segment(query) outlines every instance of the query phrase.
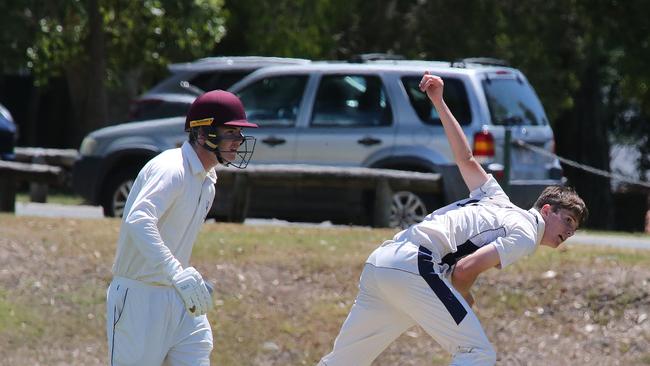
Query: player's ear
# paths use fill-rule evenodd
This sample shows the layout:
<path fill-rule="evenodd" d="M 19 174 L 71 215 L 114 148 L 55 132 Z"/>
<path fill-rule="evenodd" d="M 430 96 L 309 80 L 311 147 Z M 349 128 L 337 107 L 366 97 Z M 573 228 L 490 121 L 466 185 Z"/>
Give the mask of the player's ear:
<path fill-rule="evenodd" d="M 545 204 L 541 207 L 540 212 L 544 218 L 552 211 L 552 207 L 549 203 Z"/>

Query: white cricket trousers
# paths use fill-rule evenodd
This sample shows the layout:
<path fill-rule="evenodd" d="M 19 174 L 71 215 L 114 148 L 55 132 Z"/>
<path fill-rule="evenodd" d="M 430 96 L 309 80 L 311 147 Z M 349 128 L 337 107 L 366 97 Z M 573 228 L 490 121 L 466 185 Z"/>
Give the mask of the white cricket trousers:
<path fill-rule="evenodd" d="M 366 263 L 360 279 L 360 290 L 348 316 L 342 326 L 331 353 L 322 358 L 319 365 L 330 366 L 360 366 L 369 365 L 396 338 L 413 325 L 418 324 L 444 348 L 454 356 L 450 365 L 494 365 L 496 361 L 496 353 L 483 330 L 477 317 L 462 297 L 450 284 L 447 279 L 443 279 L 436 275 L 434 279 L 425 280 L 422 276 L 398 269 L 379 267 Z"/>
<path fill-rule="evenodd" d="M 186 310 L 182 300 L 173 287 L 154 286 L 138 281 L 121 277 L 114 277 L 107 291 L 107 327 L 109 358 L 109 365 L 120 366 L 132 365 L 145 366 L 155 366 L 166 365 L 182 366 L 210 365 L 209 357 L 213 346 L 212 332 L 206 316 L 193 317 Z"/>

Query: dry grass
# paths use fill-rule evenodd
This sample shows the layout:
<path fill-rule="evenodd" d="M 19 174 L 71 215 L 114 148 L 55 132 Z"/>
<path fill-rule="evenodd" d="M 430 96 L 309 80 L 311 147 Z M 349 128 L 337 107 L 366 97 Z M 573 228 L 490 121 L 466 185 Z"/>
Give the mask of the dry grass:
<path fill-rule="evenodd" d="M 212 223 L 205 225 L 193 254 L 193 263 L 216 287 L 217 305 L 209 315 L 215 337 L 214 364 L 235 366 L 252 365 L 312 365 L 329 350 L 356 293 L 357 280 L 366 256 L 394 231 L 357 228 L 337 228 L 257 227 Z M 499 353 L 498 365 L 650 365 L 650 251 L 616 250 L 582 246 L 563 250 L 539 249 L 536 255 L 502 271 L 491 270 L 479 279 L 477 291 L 478 315 Z M 119 225 L 115 219 L 88 220 L 31 218 L 0 215 L 0 365 L 105 365 L 105 298 Z M 374 365 L 445 365 L 450 359 L 420 328 L 413 328 L 404 334 L 381 355 Z"/>

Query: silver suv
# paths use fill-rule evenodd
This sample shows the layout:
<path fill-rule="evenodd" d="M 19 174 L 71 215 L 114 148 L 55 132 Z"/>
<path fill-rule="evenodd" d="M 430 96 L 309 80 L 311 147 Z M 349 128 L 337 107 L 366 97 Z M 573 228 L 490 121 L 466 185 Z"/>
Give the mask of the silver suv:
<path fill-rule="evenodd" d="M 442 173 L 444 194 L 436 196 L 415 192 L 396 192 L 393 203 L 413 211 L 408 217 L 416 219 L 439 206 L 465 196 L 467 191 L 453 160 L 442 126 L 434 108 L 418 87 L 422 74 L 427 70 L 442 77 L 445 83 L 444 97 L 474 148 L 474 155 L 496 174 L 502 173 L 504 132 L 509 127 L 514 138 L 549 150 L 553 149 L 553 133 L 539 99 L 523 74 L 515 68 L 474 62 L 369 61 L 361 63 L 314 62 L 298 65 L 265 67 L 244 78 L 229 89 L 242 99 L 249 119 L 259 124 L 260 128 L 246 131 L 259 140 L 251 164 L 311 164 L 333 166 L 357 166 Z M 77 190 L 91 202 L 101 203 L 108 215 L 119 215 L 132 179 L 146 160 L 165 149 L 177 146 L 187 138 L 183 130 L 183 117 L 115 126 L 93 132 L 83 142 L 80 151 L 82 157 L 74 171 Z M 253 193 L 248 216 L 281 218 L 297 220 L 367 223 L 364 219 L 372 208 L 367 192 L 328 191 L 287 187 L 281 191 Z M 532 205 L 534 198 L 546 185 L 560 183 L 561 175 L 558 162 L 514 145 L 511 150 L 510 195 L 514 202 L 524 207 Z M 410 223 L 400 222 L 400 227 Z"/>

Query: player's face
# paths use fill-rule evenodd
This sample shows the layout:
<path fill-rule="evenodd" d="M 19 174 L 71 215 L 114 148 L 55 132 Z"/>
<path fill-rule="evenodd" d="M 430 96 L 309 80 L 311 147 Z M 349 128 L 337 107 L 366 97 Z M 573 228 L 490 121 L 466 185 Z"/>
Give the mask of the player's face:
<path fill-rule="evenodd" d="M 555 248 L 574 234 L 578 227 L 578 222 L 572 213 L 565 209 L 559 209 L 554 211 L 550 205 L 544 205 L 541 210 L 541 212 L 545 222 L 545 229 L 541 243 L 542 245 L 546 245 Z"/>
<path fill-rule="evenodd" d="M 219 149 L 222 157 L 228 161 L 235 161 L 237 155 L 237 151 L 241 145 L 243 141 L 242 129 L 239 127 L 218 127 L 219 134 L 221 138 L 221 141 L 219 145 Z"/>

